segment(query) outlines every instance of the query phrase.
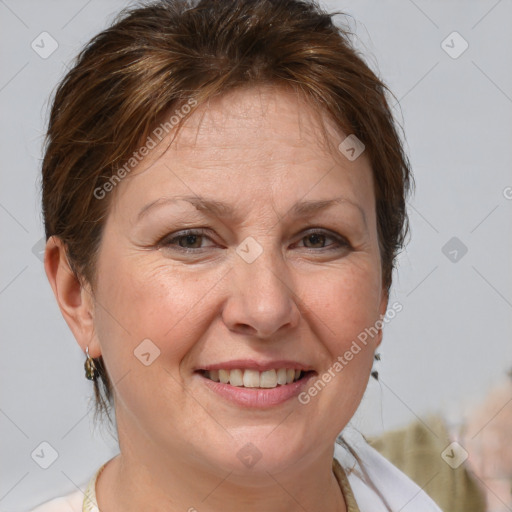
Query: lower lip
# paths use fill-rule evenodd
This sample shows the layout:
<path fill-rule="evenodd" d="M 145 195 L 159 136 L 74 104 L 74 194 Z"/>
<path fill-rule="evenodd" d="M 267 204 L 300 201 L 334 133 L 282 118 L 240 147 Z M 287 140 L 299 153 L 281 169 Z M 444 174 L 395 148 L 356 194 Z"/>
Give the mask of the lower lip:
<path fill-rule="evenodd" d="M 279 385 L 274 388 L 249 388 L 233 386 L 223 383 L 213 381 L 198 373 L 200 378 L 209 389 L 231 402 L 241 407 L 254 408 L 267 408 L 281 404 L 300 394 L 301 391 L 306 387 L 309 380 L 317 374 L 314 371 L 299 380 L 285 385 Z"/>

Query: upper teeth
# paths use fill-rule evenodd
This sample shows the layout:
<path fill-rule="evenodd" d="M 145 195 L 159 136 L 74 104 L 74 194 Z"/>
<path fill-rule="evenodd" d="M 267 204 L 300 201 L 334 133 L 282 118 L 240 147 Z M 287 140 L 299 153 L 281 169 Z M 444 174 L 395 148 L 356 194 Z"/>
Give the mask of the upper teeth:
<path fill-rule="evenodd" d="M 240 387 L 249 387 L 274 388 L 278 385 L 289 384 L 299 378 L 301 374 L 301 370 L 297 370 L 289 368 L 281 368 L 277 370 L 273 369 L 261 372 L 251 369 L 244 370 L 240 369 L 226 370 L 222 369 L 218 370 L 210 370 L 205 372 L 206 377 L 214 381 L 229 384 Z"/>

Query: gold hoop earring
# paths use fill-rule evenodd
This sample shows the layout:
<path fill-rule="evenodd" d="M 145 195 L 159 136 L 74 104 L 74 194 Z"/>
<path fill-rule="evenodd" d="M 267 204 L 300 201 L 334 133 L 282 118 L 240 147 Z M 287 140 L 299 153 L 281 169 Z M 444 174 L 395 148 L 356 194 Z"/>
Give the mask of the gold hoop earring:
<path fill-rule="evenodd" d="M 94 381 L 98 376 L 98 371 L 95 363 L 93 358 L 90 357 L 88 347 L 86 347 L 86 352 L 87 358 L 84 364 L 86 379 Z"/>

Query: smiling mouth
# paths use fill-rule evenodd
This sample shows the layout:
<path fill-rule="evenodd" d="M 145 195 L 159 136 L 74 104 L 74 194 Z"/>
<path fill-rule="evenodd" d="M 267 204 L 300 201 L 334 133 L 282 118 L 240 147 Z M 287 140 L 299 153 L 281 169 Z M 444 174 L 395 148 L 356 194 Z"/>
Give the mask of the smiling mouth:
<path fill-rule="evenodd" d="M 199 370 L 197 373 L 210 380 L 237 387 L 245 388 L 270 389 L 287 385 L 305 378 L 316 372 L 287 368 L 281 368 L 279 369 L 273 369 L 261 372 L 253 369 L 213 370 Z"/>

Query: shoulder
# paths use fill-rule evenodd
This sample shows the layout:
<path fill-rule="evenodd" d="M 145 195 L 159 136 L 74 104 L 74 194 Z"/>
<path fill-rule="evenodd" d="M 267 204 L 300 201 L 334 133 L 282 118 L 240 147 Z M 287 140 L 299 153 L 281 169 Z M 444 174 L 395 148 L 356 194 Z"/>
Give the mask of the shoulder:
<path fill-rule="evenodd" d="M 64 496 L 55 498 L 44 503 L 31 510 L 30 512 L 82 512 L 83 494 L 79 489 L 73 492 Z"/>
<path fill-rule="evenodd" d="M 345 469 L 356 501 L 361 512 L 372 512 L 394 510 L 400 510 L 404 512 L 442 512 L 433 500 L 415 483 L 371 446 L 361 434 L 351 426 L 347 426 L 337 440 L 334 450 L 334 455 Z"/>

